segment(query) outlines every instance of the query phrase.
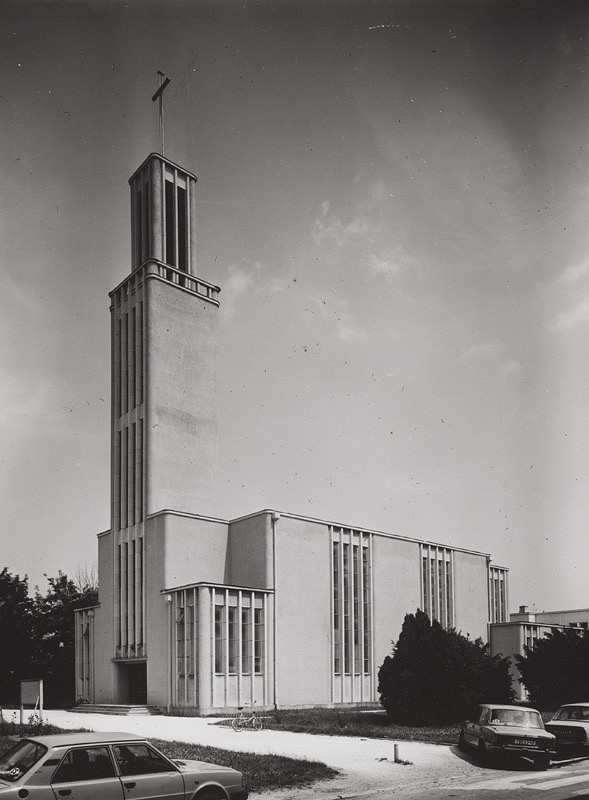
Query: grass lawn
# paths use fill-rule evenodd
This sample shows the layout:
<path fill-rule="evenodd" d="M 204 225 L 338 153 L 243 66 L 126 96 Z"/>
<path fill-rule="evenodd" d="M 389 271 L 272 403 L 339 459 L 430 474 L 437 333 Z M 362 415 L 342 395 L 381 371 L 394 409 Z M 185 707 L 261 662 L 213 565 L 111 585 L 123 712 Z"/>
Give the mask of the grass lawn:
<path fill-rule="evenodd" d="M 380 710 L 367 710 L 308 709 L 304 710 L 281 710 L 270 713 L 269 717 L 263 721 L 268 729 L 329 735 L 354 736 L 365 738 L 374 738 L 447 744 L 455 744 L 458 740 L 460 725 L 417 727 L 395 724 L 389 721 L 385 712 Z"/>
<path fill-rule="evenodd" d="M 260 791 L 286 787 L 307 786 L 315 782 L 335 777 L 338 772 L 322 763 L 302 760 L 267 754 L 244 753 L 175 741 L 150 739 L 156 747 L 171 758 L 201 760 L 235 768 L 244 774 L 246 784 L 251 791 Z M 14 723 L 2 723 L 0 727 L 0 755 L 14 745 L 16 736 L 37 735 L 66 732 L 54 726 L 48 725 L 21 725 Z"/>

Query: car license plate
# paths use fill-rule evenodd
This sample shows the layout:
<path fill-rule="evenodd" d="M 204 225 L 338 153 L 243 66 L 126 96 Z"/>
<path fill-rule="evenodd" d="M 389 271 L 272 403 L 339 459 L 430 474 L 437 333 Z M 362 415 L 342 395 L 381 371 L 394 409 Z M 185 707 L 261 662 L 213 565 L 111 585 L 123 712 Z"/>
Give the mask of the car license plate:
<path fill-rule="evenodd" d="M 516 738 L 514 739 L 514 743 L 515 745 L 526 746 L 535 746 L 536 743 L 534 739 Z"/>

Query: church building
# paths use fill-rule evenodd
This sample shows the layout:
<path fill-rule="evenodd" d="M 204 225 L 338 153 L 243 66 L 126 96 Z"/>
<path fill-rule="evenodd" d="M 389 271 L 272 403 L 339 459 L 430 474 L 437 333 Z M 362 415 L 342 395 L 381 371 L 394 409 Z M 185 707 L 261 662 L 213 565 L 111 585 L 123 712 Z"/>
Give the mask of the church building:
<path fill-rule="evenodd" d="M 217 352 L 220 288 L 197 275 L 195 176 L 163 156 L 152 153 L 130 178 L 132 261 L 129 275 L 111 292 L 111 492 L 110 529 L 98 534 L 99 604 L 76 612 L 76 696 L 98 704 L 146 704 L 174 714 L 204 715 L 228 711 L 255 701 L 260 708 L 365 704 L 377 701 L 377 671 L 399 634 L 405 614 L 420 608 L 443 624 L 487 641 L 490 623 L 507 621 L 507 569 L 492 565 L 489 554 L 267 508 L 229 521 L 211 514 L 217 484 Z"/>

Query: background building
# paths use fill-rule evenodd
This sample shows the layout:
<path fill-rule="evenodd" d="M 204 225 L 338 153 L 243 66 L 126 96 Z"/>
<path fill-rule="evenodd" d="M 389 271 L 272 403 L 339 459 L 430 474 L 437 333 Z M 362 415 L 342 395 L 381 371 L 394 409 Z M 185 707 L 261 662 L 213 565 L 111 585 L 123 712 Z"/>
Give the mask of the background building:
<path fill-rule="evenodd" d="M 217 333 L 220 288 L 196 276 L 195 176 L 162 156 L 152 153 L 130 179 L 132 222 L 132 272 L 111 294 L 111 528 L 99 535 L 99 606 L 77 612 L 77 695 L 97 703 L 150 704 L 180 713 L 210 713 L 254 701 L 263 706 L 329 705 L 376 701 L 376 673 L 399 633 L 405 614 L 419 607 L 444 625 L 486 640 L 489 624 L 507 620 L 507 569 L 491 565 L 488 554 L 268 509 L 228 522 L 215 513 L 217 418 Z"/>
<path fill-rule="evenodd" d="M 526 688 L 519 681 L 521 676 L 515 661 L 515 655 L 525 655 L 524 648 L 534 646 L 535 642 L 555 630 L 562 630 L 568 627 L 584 631 L 589 628 L 589 609 L 578 609 L 554 611 L 530 612 L 526 606 L 520 606 L 518 612 L 510 614 L 509 621 L 499 622 L 490 626 L 490 640 L 491 654 L 510 658 L 510 670 L 513 685 L 517 698 L 525 700 L 527 696 Z"/>

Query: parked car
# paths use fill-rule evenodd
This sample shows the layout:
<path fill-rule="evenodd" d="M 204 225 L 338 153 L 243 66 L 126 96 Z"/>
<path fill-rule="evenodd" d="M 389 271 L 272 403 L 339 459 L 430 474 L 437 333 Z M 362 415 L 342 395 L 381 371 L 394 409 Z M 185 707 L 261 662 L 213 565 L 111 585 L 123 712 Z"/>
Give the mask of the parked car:
<path fill-rule="evenodd" d="M 566 752 L 582 752 L 589 753 L 589 702 L 569 704 L 562 705 L 546 725 L 546 729 L 555 735 L 557 751 L 561 753 Z"/>
<path fill-rule="evenodd" d="M 248 792 L 241 773 L 230 768 L 192 760 L 171 760 L 160 752 L 146 739 L 134 734 L 80 732 L 65 734 L 27 737 L 18 740 L 12 748 L 0 756 L 0 800 L 9 800 L 28 797 L 32 800 L 60 800 L 64 796 L 70 800 L 156 800 L 247 800 Z"/>
<path fill-rule="evenodd" d="M 461 748 L 475 748 L 482 758 L 495 757 L 526 757 L 532 760 L 537 768 L 545 769 L 549 765 L 550 757 L 555 754 L 555 735 L 546 731 L 539 711 L 525 707 L 505 705 L 486 704 L 479 706 L 473 720 L 462 723 L 459 741 Z"/>

